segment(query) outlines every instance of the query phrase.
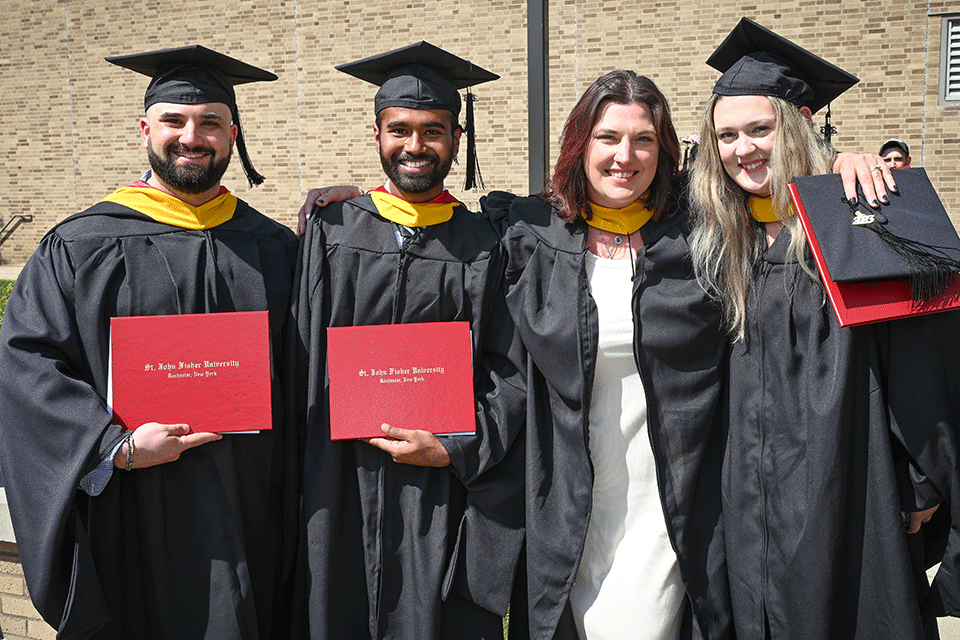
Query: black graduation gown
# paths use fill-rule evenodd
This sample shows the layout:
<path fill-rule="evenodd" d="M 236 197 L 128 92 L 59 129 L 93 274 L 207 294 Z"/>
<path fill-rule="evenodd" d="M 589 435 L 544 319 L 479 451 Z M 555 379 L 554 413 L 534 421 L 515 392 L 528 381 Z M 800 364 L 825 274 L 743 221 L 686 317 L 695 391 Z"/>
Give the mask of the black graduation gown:
<path fill-rule="evenodd" d="M 327 207 L 311 218 L 303 242 L 298 267 L 294 313 L 298 328 L 288 361 L 305 432 L 303 507 L 298 587 L 294 619 L 303 625 L 297 637 L 366 639 L 500 638 L 522 539 L 522 460 L 514 454 L 493 473 L 484 473 L 503 460 L 522 425 L 522 395 L 506 381 L 517 376 L 507 357 L 513 335 L 500 290 L 503 264 L 497 234 L 488 222 L 459 205 L 448 222 L 420 228 L 399 247 L 394 224 L 381 217 L 369 195 Z M 449 321 L 471 322 L 478 415 L 477 436 L 443 436 L 452 464 L 445 469 L 394 463 L 389 455 L 362 441 L 330 441 L 326 363 L 326 327 Z"/>
<path fill-rule="evenodd" d="M 292 557 L 291 517 L 295 519 L 295 484 L 283 480 L 295 479 L 296 467 L 286 465 L 277 368 L 273 366 L 274 432 L 233 436 L 186 451 L 177 461 L 129 472 L 116 470 L 102 494 L 93 498 L 77 488 L 79 480 L 96 466 L 123 436 L 106 407 L 110 316 L 268 310 L 273 353 L 280 354 L 296 254 L 296 239 L 292 232 L 239 201 L 233 219 L 208 231 L 192 231 L 159 223 L 125 207 L 105 201 L 59 224 L 46 236 L 16 281 L 0 334 L 0 460 L 23 569 L 34 605 L 61 638 L 182 638 L 226 640 L 268 638 L 282 570 L 281 552 Z"/>
<path fill-rule="evenodd" d="M 900 510 L 920 510 L 942 501 L 937 516 L 949 525 L 956 494 L 956 443 L 954 435 L 960 391 L 957 337 L 959 314 L 949 313 L 841 329 L 820 287 L 794 262 L 784 263 L 790 233 L 784 230 L 758 263 L 748 302 L 747 339 L 733 344 L 730 365 L 730 432 L 723 472 L 723 505 L 731 592 L 737 638 L 763 640 L 766 616 L 772 638 L 829 639 L 924 638 L 918 601 L 926 595 L 926 578 L 917 591 Z"/>
<path fill-rule="evenodd" d="M 581 220 L 567 225 L 542 199 L 494 192 L 484 200 L 484 214 L 506 226 L 504 242 L 507 253 L 506 300 L 527 355 L 526 507 L 526 590 L 511 603 L 511 637 L 527 637 L 524 620 L 528 620 L 529 637 L 540 640 L 577 637 L 567 604 L 581 556 L 591 510 L 593 476 L 588 443 L 588 420 L 598 344 L 598 312 L 589 292 L 585 264 L 587 225 Z M 728 626 L 718 484 L 723 439 L 721 393 L 727 346 L 718 310 L 695 281 L 688 255 L 686 213 L 681 213 L 659 223 L 648 223 L 641 231 L 646 247 L 639 252 L 633 292 L 634 350 L 647 401 L 649 430 L 656 463 L 659 488 L 669 535 L 679 559 L 681 575 L 688 597 L 684 634 L 722 639 Z"/>

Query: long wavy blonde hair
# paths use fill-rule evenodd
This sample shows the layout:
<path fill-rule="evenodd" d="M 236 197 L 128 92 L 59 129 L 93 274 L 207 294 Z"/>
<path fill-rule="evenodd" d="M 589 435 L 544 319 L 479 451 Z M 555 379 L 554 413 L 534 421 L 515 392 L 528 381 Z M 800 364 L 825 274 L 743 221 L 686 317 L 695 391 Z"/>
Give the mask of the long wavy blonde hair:
<path fill-rule="evenodd" d="M 747 298 L 751 284 L 753 267 L 766 248 L 765 229 L 753 221 L 747 207 L 749 194 L 737 185 L 726 172 L 719 154 L 713 115 L 715 104 L 724 97 L 714 94 L 706 105 L 701 121 L 701 145 L 691 173 L 690 184 L 691 213 L 693 220 L 691 251 L 695 271 L 702 286 L 722 302 L 725 323 L 734 340 L 744 340 L 747 314 Z M 775 143 L 770 159 L 772 172 L 770 181 L 773 210 L 792 236 L 787 255 L 798 262 L 811 279 L 819 281 L 817 274 L 805 259 L 806 240 L 800 222 L 793 210 L 788 187 L 793 177 L 824 174 L 831 171 L 834 151 L 814 130 L 812 122 L 794 105 L 777 97 L 768 97 L 776 117 Z"/>

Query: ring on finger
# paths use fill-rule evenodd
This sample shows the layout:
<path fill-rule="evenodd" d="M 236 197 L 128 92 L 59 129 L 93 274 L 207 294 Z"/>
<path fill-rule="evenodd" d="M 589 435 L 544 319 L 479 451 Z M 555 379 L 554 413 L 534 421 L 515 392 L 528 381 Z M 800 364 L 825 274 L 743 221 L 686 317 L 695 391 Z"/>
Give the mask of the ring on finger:
<path fill-rule="evenodd" d="M 882 170 L 882 166 L 880 165 L 876 165 L 870 169 L 871 172 L 876 171 Z"/>

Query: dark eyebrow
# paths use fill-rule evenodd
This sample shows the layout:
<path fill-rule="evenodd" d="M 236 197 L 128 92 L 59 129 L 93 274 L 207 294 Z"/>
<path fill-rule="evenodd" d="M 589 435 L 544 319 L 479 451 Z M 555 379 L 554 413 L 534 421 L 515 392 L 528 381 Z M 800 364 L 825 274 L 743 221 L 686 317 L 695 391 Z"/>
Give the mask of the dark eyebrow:
<path fill-rule="evenodd" d="M 604 134 L 609 133 L 614 134 L 618 134 L 621 132 L 619 130 L 606 128 L 599 128 L 593 133 L 598 134 Z M 632 133 L 635 135 L 656 135 L 656 131 L 653 127 L 649 129 L 642 130 Z"/>
<path fill-rule="evenodd" d="M 435 128 L 446 129 L 446 124 L 441 121 L 431 121 L 433 122 L 428 122 L 421 125 L 425 128 Z M 393 121 L 386 124 L 386 128 L 390 128 L 403 127 L 408 128 L 412 125 L 405 121 Z"/>
<path fill-rule="evenodd" d="M 158 118 L 162 119 L 167 118 L 183 118 L 187 117 L 182 113 L 173 111 L 175 112 L 164 112 L 159 114 Z M 201 119 L 214 119 L 220 121 L 224 120 L 218 113 L 214 112 L 209 112 L 201 115 Z"/>

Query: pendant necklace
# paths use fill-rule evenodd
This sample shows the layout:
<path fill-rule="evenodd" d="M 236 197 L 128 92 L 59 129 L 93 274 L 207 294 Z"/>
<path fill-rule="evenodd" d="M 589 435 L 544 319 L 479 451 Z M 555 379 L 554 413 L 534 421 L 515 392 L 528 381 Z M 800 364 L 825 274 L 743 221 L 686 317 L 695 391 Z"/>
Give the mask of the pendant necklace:
<path fill-rule="evenodd" d="M 607 241 L 606 236 L 606 232 L 601 229 L 597 229 L 600 231 L 601 239 L 602 243 L 603 243 L 607 259 L 612 259 L 613 253 Z M 616 245 L 622 244 L 622 238 L 618 235 L 614 241 Z"/>
<path fill-rule="evenodd" d="M 610 247 L 607 241 L 606 237 L 606 233 L 603 229 L 598 229 L 601 235 L 601 239 L 603 243 L 606 254 L 607 259 L 613 259 L 613 251 Z M 623 236 L 618 234 L 614 236 L 614 246 L 619 247 L 623 242 Z"/>

